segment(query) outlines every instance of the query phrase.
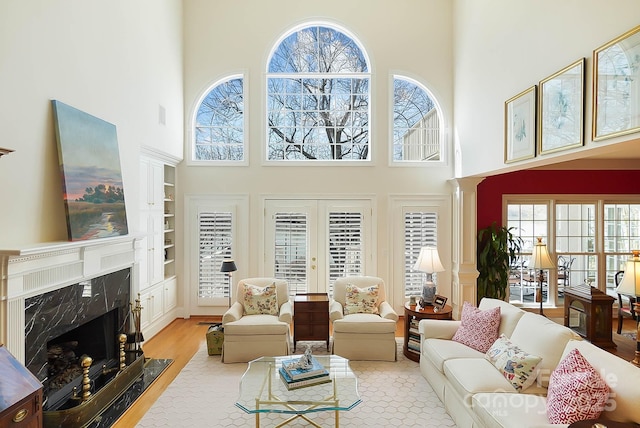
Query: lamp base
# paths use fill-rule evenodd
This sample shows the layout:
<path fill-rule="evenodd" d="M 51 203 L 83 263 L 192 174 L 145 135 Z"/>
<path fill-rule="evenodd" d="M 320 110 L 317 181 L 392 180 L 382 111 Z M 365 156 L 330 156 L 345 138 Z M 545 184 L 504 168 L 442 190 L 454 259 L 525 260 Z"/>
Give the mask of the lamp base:
<path fill-rule="evenodd" d="M 436 292 L 436 285 L 432 282 L 428 282 L 423 285 L 422 294 L 420 300 L 420 306 L 423 307 L 428 306 L 432 306 L 435 298 Z"/>

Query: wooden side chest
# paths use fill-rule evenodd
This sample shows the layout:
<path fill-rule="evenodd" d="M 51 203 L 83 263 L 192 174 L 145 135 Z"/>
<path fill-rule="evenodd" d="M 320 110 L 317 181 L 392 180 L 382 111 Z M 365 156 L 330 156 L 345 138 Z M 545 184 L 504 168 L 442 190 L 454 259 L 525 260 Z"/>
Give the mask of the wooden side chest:
<path fill-rule="evenodd" d="M 4 346 L 0 345 L 0 427 L 17 428 L 42 428 L 42 386 L 35 376 L 30 372 L 12 356 Z"/>
<path fill-rule="evenodd" d="M 329 301 L 327 293 L 306 293 L 294 295 L 294 302 L 293 320 L 294 328 L 294 352 L 295 350 L 297 341 L 326 341 L 327 350 L 329 350 Z"/>

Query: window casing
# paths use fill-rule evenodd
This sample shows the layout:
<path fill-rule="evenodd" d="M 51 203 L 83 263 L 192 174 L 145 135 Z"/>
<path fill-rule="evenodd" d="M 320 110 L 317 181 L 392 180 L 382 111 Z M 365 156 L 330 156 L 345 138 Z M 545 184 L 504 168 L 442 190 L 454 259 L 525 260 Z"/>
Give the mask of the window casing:
<path fill-rule="evenodd" d="M 441 113 L 435 102 L 426 89 L 417 82 L 407 77 L 396 75 L 393 79 L 393 130 L 392 163 L 401 164 L 415 163 L 420 164 L 442 161 L 443 151 L 442 145 L 443 141 L 441 122 Z"/>
<path fill-rule="evenodd" d="M 244 84 L 245 80 L 243 75 L 233 75 L 216 82 L 206 93 L 200 101 L 194 117 L 192 150 L 191 159 L 192 163 L 209 163 L 214 162 L 218 165 L 222 164 L 239 165 L 246 164 L 247 153 L 246 134 L 245 130 L 246 122 L 244 107 L 245 89 Z"/>
<path fill-rule="evenodd" d="M 507 226 L 514 227 L 514 234 L 522 237 L 525 242 L 518 263 L 512 267 L 512 280 L 510 284 L 510 302 L 525 304 L 531 303 L 536 284 L 521 280 L 531 274 L 528 263 L 535 238 L 542 237 L 551 254 L 555 254 L 557 258 L 557 268 L 546 272 L 551 288 L 548 296 L 543 294 L 544 302 L 560 306 L 563 301 L 563 288 L 578 285 L 592 285 L 614 296 L 615 290 L 614 276 L 616 272 L 624 267 L 624 262 L 630 257 L 631 249 L 640 248 L 640 204 L 638 198 L 628 197 L 610 198 L 581 196 L 579 200 L 548 198 L 539 198 L 509 196 L 506 202 Z"/>
<path fill-rule="evenodd" d="M 266 107 L 267 123 L 266 161 L 370 161 L 370 78 L 368 61 L 365 54 L 356 41 L 341 30 L 325 24 L 319 25 L 313 24 L 295 30 L 287 35 L 275 48 L 268 62 Z"/>
<path fill-rule="evenodd" d="M 420 296 L 425 280 L 425 273 L 413 269 L 419 254 L 422 247 L 429 246 L 437 247 L 437 213 L 429 211 L 412 211 L 404 212 L 404 278 L 405 296 Z M 437 282 L 437 273 L 433 274 L 434 282 Z"/>

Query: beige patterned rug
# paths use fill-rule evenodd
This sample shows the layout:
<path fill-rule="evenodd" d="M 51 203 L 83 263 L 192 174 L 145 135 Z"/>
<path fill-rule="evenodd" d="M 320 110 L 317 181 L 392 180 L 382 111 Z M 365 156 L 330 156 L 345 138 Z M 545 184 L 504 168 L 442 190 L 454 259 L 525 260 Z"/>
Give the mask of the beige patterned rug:
<path fill-rule="evenodd" d="M 138 428 L 182 427 L 187 428 L 224 427 L 246 427 L 255 426 L 255 416 L 246 413 L 235 406 L 240 379 L 247 367 L 245 363 L 222 364 L 219 356 L 208 356 L 205 343 L 138 424 Z M 357 375 L 362 402 L 349 412 L 340 412 L 340 425 L 344 427 L 364 427 L 371 428 L 395 426 L 410 427 L 455 427 L 454 423 L 445 411 L 443 405 L 420 373 L 418 363 L 405 358 L 402 352 L 401 338 L 398 342 L 398 362 L 378 362 L 350 361 L 351 368 Z M 318 412 L 310 416 L 313 421 L 322 426 L 334 426 L 333 412 Z M 261 416 L 261 427 L 273 427 L 284 421 L 287 416 L 270 414 Z M 326 354 L 326 347 L 313 341 L 313 354 Z M 287 427 L 310 426 L 303 421 L 297 419 Z M 299 342 L 296 353 L 301 354 L 305 348 L 305 342 Z"/>

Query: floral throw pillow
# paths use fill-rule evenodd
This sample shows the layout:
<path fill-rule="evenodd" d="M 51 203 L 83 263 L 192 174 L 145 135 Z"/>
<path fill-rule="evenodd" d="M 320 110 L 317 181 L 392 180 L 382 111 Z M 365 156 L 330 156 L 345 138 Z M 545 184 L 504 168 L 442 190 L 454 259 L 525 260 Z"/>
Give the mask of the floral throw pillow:
<path fill-rule="evenodd" d="M 503 334 L 496 341 L 485 354 L 485 358 L 491 362 L 504 376 L 518 392 L 528 388 L 535 382 L 537 375 L 536 367 L 543 358 L 523 352 L 519 347 L 514 344 Z"/>
<path fill-rule="evenodd" d="M 546 404 L 548 420 L 553 424 L 571 424 L 577 421 L 598 418 L 606 405 L 609 397 L 609 387 L 598 373 L 577 349 L 572 349 L 553 371 L 550 378 Z"/>
<path fill-rule="evenodd" d="M 498 331 L 500 324 L 500 307 L 492 308 L 484 311 L 479 309 L 467 302 L 464 302 L 461 317 L 461 324 L 451 340 L 453 340 L 468 346 L 485 354 L 498 337 Z"/>
<path fill-rule="evenodd" d="M 377 314 L 378 312 L 377 302 L 379 294 L 379 285 L 375 285 L 363 288 L 360 288 L 352 284 L 347 284 L 346 289 L 346 295 L 344 313 L 347 314 L 363 313 L 372 314 Z"/>
<path fill-rule="evenodd" d="M 246 315 L 266 314 L 269 315 L 278 315 L 278 307 L 276 289 L 275 283 L 264 287 L 261 287 L 245 283 L 244 286 L 244 300 L 243 298 L 244 311 Z"/>

